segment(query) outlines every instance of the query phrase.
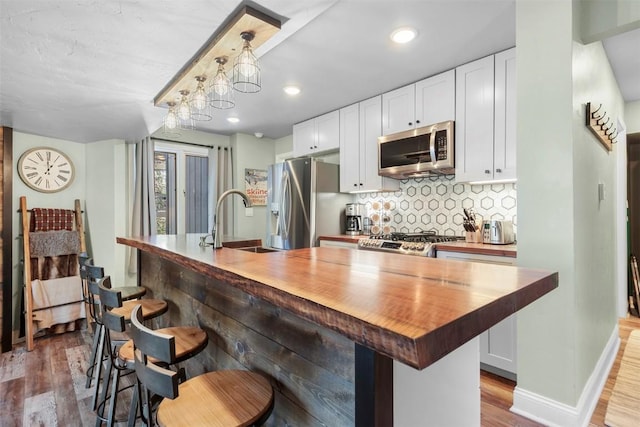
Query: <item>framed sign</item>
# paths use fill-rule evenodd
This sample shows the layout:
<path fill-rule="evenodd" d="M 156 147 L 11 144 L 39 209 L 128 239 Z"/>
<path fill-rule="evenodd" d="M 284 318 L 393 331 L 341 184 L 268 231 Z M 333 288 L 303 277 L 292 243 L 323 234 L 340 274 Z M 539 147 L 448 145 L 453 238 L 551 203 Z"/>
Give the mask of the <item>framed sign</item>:
<path fill-rule="evenodd" d="M 245 191 L 254 206 L 265 206 L 267 197 L 267 171 L 258 169 L 245 169 Z"/>

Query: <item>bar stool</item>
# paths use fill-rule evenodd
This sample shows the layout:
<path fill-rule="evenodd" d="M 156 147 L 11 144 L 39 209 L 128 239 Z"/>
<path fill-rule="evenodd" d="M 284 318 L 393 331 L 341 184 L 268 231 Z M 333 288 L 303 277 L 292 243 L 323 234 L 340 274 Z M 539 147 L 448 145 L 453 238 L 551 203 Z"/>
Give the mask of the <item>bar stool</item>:
<path fill-rule="evenodd" d="M 93 259 L 86 253 L 82 253 L 78 255 L 79 267 L 79 273 L 81 278 L 83 297 L 84 302 L 87 304 L 90 317 L 89 326 L 93 333 L 93 339 L 90 356 L 86 373 L 86 382 L 85 387 L 90 389 L 92 382 L 94 369 L 96 365 L 96 357 L 101 325 L 96 322 L 96 314 L 95 309 L 98 308 L 94 302 L 94 298 L 89 291 L 88 286 L 89 280 L 95 282 L 104 276 L 104 271 L 101 267 L 97 269 L 91 268 L 91 276 L 90 278 L 86 266 L 94 266 Z M 147 291 L 146 287 L 136 286 L 127 286 L 121 288 L 122 295 L 124 300 L 138 299 L 145 295 Z"/>
<path fill-rule="evenodd" d="M 100 305 L 98 282 L 105 277 L 103 267 L 85 264 L 87 274 L 88 290 L 91 313 L 96 325 L 97 345 L 94 353 L 92 349 L 92 361 L 94 367 L 91 381 L 95 381 L 95 387 L 92 403 L 92 411 L 97 409 L 98 398 L 102 373 L 103 363 L 107 357 L 105 345 L 106 333 L 102 318 L 102 309 Z M 124 316 L 127 323 L 130 319 L 130 314 L 133 308 L 137 305 L 142 305 L 143 314 L 145 319 L 151 319 L 161 315 L 168 310 L 168 305 L 166 301 L 155 299 L 141 299 L 139 300 L 131 300 L 123 302 L 117 313 Z M 125 342 L 129 337 L 122 336 L 119 341 Z"/>
<path fill-rule="evenodd" d="M 224 370 L 205 373 L 179 384 L 179 374 L 159 366 L 155 359 L 170 365 L 176 358 L 176 341 L 175 337 L 151 330 L 143 325 L 142 307 L 136 305 L 131 318 L 131 333 L 134 343 L 134 352 L 135 368 L 142 399 L 143 421 L 153 420 L 151 401 L 151 392 L 165 398 L 159 403 L 156 413 L 157 424 L 164 427 L 177 426 L 250 426 L 263 424 L 271 414 L 274 404 L 273 390 L 269 382 L 260 374 L 242 370 Z"/>
<path fill-rule="evenodd" d="M 103 420 L 111 427 L 115 421 L 117 398 L 119 392 L 132 386 L 119 389 L 121 376 L 134 372 L 134 360 L 133 341 L 129 340 L 119 346 L 111 338 L 111 334 L 124 332 L 128 316 L 130 320 L 130 311 L 127 317 L 118 309 L 124 306 L 119 288 L 111 288 L 110 277 L 106 276 L 98 282 L 100 300 L 102 308 L 102 320 L 106 330 L 105 346 L 108 356 L 107 366 L 104 372 L 102 392 L 99 405 L 98 403 L 96 426 L 100 426 Z M 208 343 L 208 338 L 206 332 L 200 328 L 184 326 L 159 329 L 164 333 L 175 337 L 176 349 L 176 357 L 175 364 L 182 362 L 202 351 Z M 133 425 L 137 414 L 138 402 L 137 386 L 131 402 L 129 413 L 129 425 Z M 104 410 L 108 399 L 109 403 L 108 412 L 105 417 Z M 110 386 L 110 393 L 106 392 Z"/>

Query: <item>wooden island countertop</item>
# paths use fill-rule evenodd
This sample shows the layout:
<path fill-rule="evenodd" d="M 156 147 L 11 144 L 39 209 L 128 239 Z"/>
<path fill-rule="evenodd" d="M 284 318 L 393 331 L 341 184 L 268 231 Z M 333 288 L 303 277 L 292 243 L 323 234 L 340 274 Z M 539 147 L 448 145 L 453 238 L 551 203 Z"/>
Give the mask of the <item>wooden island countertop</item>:
<path fill-rule="evenodd" d="M 460 262 L 336 248 L 315 248 L 258 254 L 227 248 L 199 247 L 199 235 L 163 235 L 146 237 L 118 237 L 117 242 L 160 257 L 183 267 L 225 283 L 347 337 L 352 341 L 417 369 L 425 368 L 499 322 L 559 286 L 557 273 L 516 267 Z"/>

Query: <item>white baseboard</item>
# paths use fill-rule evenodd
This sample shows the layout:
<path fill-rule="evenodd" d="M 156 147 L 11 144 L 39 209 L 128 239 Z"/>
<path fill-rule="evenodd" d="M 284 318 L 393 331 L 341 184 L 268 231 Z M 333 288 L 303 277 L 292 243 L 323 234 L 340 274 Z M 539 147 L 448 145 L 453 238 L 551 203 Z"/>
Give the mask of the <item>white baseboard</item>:
<path fill-rule="evenodd" d="M 608 377 L 611 368 L 616 358 L 620 343 L 618 327 L 617 323 L 593 371 L 585 385 L 577 405 L 573 407 L 538 394 L 528 391 L 517 386 L 514 390 L 512 412 L 551 427 L 581 427 L 588 426 L 592 415 Z"/>

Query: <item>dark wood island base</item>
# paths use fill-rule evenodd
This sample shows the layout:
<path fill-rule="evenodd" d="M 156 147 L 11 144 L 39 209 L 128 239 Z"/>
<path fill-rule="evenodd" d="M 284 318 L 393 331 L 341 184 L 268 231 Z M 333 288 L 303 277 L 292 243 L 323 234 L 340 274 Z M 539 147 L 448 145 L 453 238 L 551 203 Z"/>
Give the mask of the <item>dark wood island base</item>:
<path fill-rule="evenodd" d="M 403 389 L 394 383 L 393 372 L 403 363 L 402 377 L 423 375 L 422 370 L 460 347 L 469 348 L 465 354 L 473 354 L 474 338 L 488 328 L 557 287 L 557 274 L 513 267 L 486 265 L 330 248 L 316 248 L 261 254 L 226 248 L 216 250 L 199 247 L 199 235 L 117 238 L 119 243 L 139 249 L 139 282 L 149 288 L 155 298 L 165 298 L 170 304 L 169 314 L 157 326 L 191 325 L 203 327 L 209 335 L 209 344 L 205 352 L 185 366 L 190 376 L 216 369 L 247 369 L 263 373 L 270 378 L 276 393 L 275 409 L 267 425 L 316 426 L 389 426 L 399 419 L 393 414 L 395 390 Z"/>

